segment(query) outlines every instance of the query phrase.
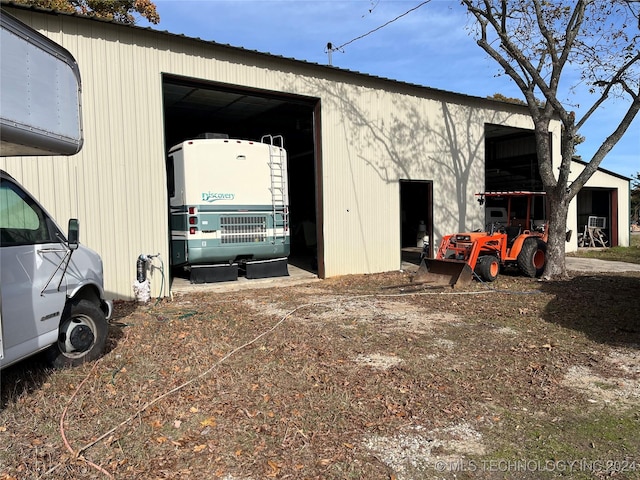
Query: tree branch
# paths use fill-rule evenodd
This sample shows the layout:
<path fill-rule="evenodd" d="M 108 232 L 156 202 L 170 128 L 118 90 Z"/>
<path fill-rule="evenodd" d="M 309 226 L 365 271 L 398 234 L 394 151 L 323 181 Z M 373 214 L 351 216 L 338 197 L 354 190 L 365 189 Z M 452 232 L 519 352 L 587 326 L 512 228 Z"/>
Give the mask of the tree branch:
<path fill-rule="evenodd" d="M 623 79 L 624 74 L 637 62 L 640 62 L 640 52 L 639 52 L 633 57 L 617 71 L 613 78 L 607 82 L 605 87 L 601 95 L 598 99 L 576 124 L 576 128 L 580 129 L 597 109 L 601 106 L 608 97 L 609 93 L 613 88 L 617 84 L 621 85 L 624 90 L 631 95 L 634 102 L 640 101 L 640 93 L 633 91 Z"/>
<path fill-rule="evenodd" d="M 602 161 L 605 157 L 623 136 L 634 119 L 640 110 L 640 95 L 636 95 L 634 100 L 625 114 L 618 126 L 611 135 L 607 137 L 580 174 L 574 181 L 570 187 L 570 193 L 572 196 L 577 194 L 591 176 L 597 169 Z"/>

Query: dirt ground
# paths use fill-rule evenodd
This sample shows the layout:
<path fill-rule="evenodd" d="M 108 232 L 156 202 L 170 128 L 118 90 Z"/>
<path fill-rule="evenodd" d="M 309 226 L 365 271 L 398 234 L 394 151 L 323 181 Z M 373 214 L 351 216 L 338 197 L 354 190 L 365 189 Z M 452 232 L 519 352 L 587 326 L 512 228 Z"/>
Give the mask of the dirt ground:
<path fill-rule="evenodd" d="M 388 274 L 349 276 L 287 287 L 233 292 L 187 294 L 149 304 L 117 303 L 107 352 L 101 360 L 75 369 L 51 371 L 38 358 L 2 371 L 0 426 L 0 479 L 46 478 L 199 479 L 251 480 L 264 478 L 397 480 L 483 478 L 640 478 L 640 316 L 638 306 L 640 273 L 582 274 L 561 282 L 542 282 L 505 273 L 490 285 L 476 281 L 461 290 L 410 285 L 408 273 L 394 272 Z"/>

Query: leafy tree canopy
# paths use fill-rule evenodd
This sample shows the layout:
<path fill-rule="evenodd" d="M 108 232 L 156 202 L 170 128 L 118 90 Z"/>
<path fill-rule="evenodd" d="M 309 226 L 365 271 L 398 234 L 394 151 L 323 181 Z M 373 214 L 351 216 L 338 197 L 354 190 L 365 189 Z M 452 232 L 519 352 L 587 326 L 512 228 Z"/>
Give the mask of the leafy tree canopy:
<path fill-rule="evenodd" d="M 490 99 L 498 100 L 503 102 L 512 103 L 520 105 L 526 105 L 527 103 L 523 100 L 519 98 L 509 97 L 506 96 L 500 93 L 495 93 L 494 95 L 487 97 Z"/>
<path fill-rule="evenodd" d="M 72 12 L 92 16 L 103 19 L 111 20 L 127 24 L 134 24 L 136 20 L 135 14 L 137 14 L 154 24 L 158 24 L 160 20 L 155 4 L 150 0 L 16 0 L 16 3 L 36 6 L 64 12 Z"/>

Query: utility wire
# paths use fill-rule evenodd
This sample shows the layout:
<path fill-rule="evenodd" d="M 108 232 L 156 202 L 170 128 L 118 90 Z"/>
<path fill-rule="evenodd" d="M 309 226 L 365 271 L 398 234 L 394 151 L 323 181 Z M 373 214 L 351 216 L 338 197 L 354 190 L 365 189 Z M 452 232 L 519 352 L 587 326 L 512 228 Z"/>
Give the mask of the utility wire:
<path fill-rule="evenodd" d="M 415 7 L 405 12 L 391 20 L 376 28 L 349 41 L 335 48 L 330 41 L 327 45 L 327 49 L 329 52 L 336 51 L 341 51 L 342 48 L 377 31 L 385 27 L 430 2 L 430 0 L 427 0 L 422 2 Z"/>

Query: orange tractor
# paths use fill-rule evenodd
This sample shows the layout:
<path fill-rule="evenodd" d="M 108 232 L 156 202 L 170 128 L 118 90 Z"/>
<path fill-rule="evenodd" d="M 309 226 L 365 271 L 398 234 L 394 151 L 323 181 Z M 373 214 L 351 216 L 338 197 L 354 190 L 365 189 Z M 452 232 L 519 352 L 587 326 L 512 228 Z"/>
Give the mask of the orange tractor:
<path fill-rule="evenodd" d="M 412 279 L 413 283 L 430 283 L 455 286 L 470 283 L 474 272 L 482 280 L 492 282 L 497 278 L 502 268 L 512 266 L 516 267 L 524 274 L 530 277 L 537 277 L 543 274 L 546 263 L 546 255 L 548 232 L 548 224 L 545 213 L 546 209 L 544 192 L 519 192 L 487 192 L 477 194 L 480 205 L 486 204 L 487 222 L 486 230 L 460 233 L 444 236 L 434 258 L 428 258 L 427 252 L 423 250 L 420 267 Z"/>

